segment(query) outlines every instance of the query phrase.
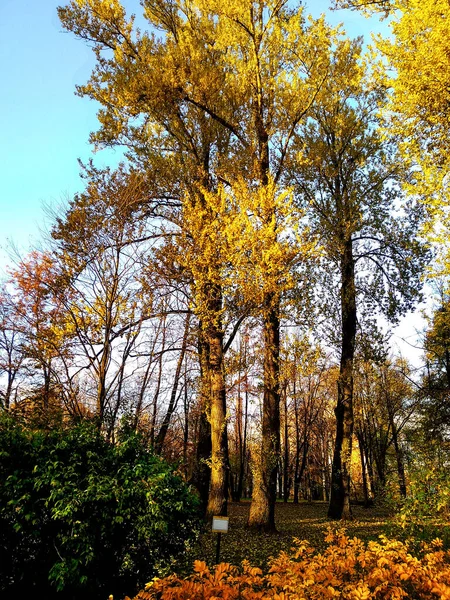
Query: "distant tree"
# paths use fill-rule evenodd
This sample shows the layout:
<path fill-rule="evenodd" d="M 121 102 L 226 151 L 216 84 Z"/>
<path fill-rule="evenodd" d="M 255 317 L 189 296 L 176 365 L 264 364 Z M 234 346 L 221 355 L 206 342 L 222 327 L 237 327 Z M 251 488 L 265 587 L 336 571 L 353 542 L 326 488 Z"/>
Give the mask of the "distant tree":
<path fill-rule="evenodd" d="M 423 399 L 423 419 L 425 440 L 447 440 L 450 423 L 450 301 L 445 293 L 441 295 L 440 303 L 433 313 L 429 322 L 428 328 L 425 333 L 424 345 L 425 353 L 425 368 L 421 392 Z"/>
<path fill-rule="evenodd" d="M 5 383 L 4 387 L 0 390 L 0 402 L 2 407 L 7 410 L 18 401 L 19 395 L 19 387 L 24 375 L 23 370 L 23 364 L 25 360 L 25 355 L 23 345 L 23 339 L 16 317 L 15 305 L 14 300 L 5 284 L 0 290 L 0 376 L 4 377 Z"/>
<path fill-rule="evenodd" d="M 69 316 L 65 307 L 66 291 L 62 283 L 60 270 L 57 262 L 50 252 L 33 251 L 18 263 L 17 268 L 10 273 L 10 288 L 14 309 L 10 317 L 14 319 L 16 331 L 21 333 L 21 350 L 25 359 L 21 364 L 21 369 L 25 369 L 28 382 L 28 400 L 41 415 L 45 419 L 53 409 L 61 409 L 63 400 L 58 372 L 60 368 L 71 360 L 73 347 L 73 334 Z"/>
<path fill-rule="evenodd" d="M 400 497 L 405 499 L 407 492 L 407 463 L 409 458 L 406 452 L 406 429 L 412 426 L 420 414 L 420 397 L 418 388 L 413 381 L 408 363 L 402 359 L 397 358 L 379 363 L 358 360 L 355 373 L 355 430 L 361 461 L 361 468 L 365 503 L 370 504 L 385 495 L 389 472 L 397 472 L 398 492 Z"/>

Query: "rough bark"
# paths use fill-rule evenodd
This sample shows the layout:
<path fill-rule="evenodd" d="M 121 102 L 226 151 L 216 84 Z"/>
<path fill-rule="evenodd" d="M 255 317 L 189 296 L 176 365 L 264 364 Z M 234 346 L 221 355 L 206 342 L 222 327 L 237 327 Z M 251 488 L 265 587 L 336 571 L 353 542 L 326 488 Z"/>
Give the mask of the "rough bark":
<path fill-rule="evenodd" d="M 336 422 L 336 434 L 332 468 L 330 499 L 328 517 L 334 519 L 348 519 L 352 517 L 350 502 L 350 478 L 353 426 L 353 368 L 356 328 L 356 302 L 354 261 L 352 247 L 352 240 L 349 238 L 344 241 L 341 262 L 341 295 L 342 329 L 340 370 L 338 382 L 338 398 L 335 410 Z"/>
<path fill-rule="evenodd" d="M 202 514 L 206 516 L 209 492 L 211 472 L 210 466 L 211 452 L 211 428 L 210 423 L 207 417 L 207 408 L 209 400 L 209 387 L 207 363 L 206 357 L 207 349 L 203 339 L 201 322 L 198 331 L 198 349 L 200 372 L 200 392 L 199 413 L 196 450 L 196 459 L 193 470 L 191 482 L 196 488 L 200 497 Z"/>
<path fill-rule="evenodd" d="M 211 428 L 211 479 L 206 517 L 210 518 L 214 515 L 227 515 L 227 502 L 229 482 L 229 466 L 226 411 L 226 394 L 223 355 L 223 333 L 220 326 L 211 321 L 204 332 L 208 350 L 205 361 L 209 376 L 210 384 L 210 390 L 209 404 L 207 412 Z M 210 296 L 217 304 L 221 303 L 220 290 L 212 288 Z M 219 310 L 214 310 L 214 314 L 219 314 Z"/>
<path fill-rule="evenodd" d="M 267 298 L 267 309 L 264 316 L 264 383 L 261 451 L 257 461 L 254 465 L 252 498 L 248 526 L 253 529 L 270 532 L 276 532 L 275 518 L 277 467 L 280 450 L 280 406 L 279 373 L 279 308 L 273 297 Z"/>

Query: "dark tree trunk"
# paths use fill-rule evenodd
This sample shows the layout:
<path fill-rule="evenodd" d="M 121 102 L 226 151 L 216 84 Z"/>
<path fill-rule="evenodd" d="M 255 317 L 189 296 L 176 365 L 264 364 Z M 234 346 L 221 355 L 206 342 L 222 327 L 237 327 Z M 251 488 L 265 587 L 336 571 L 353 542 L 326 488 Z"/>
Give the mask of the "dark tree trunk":
<path fill-rule="evenodd" d="M 184 474 L 186 481 L 188 478 L 188 461 L 187 457 L 188 453 L 189 429 L 189 406 L 188 387 L 187 370 L 185 365 L 184 382 L 184 399 L 183 403 L 184 419 L 183 444 L 183 456 Z"/>
<path fill-rule="evenodd" d="M 290 492 L 289 469 L 289 440 L 288 417 L 287 396 L 287 392 L 288 391 L 284 390 L 284 414 L 285 418 L 284 423 L 284 453 L 283 476 L 283 499 L 284 503 L 287 503 L 289 498 Z"/>
<path fill-rule="evenodd" d="M 405 499 L 407 494 L 406 483 L 406 476 L 405 471 L 403 454 L 402 449 L 399 443 L 397 426 L 396 426 L 392 409 L 389 398 L 387 398 L 388 410 L 389 418 L 392 431 L 392 437 L 396 458 L 398 479 L 400 496 Z"/>
<path fill-rule="evenodd" d="M 347 238 L 343 245 L 343 253 L 341 259 L 341 297 L 342 329 L 340 370 L 338 384 L 338 398 L 335 410 L 336 422 L 336 433 L 332 469 L 330 499 L 328 517 L 334 519 L 351 519 L 350 492 L 350 478 L 353 426 L 353 368 L 356 327 L 356 301 L 354 263 L 351 238 Z"/>
<path fill-rule="evenodd" d="M 279 374 L 280 334 L 280 300 L 278 291 L 266 292 L 263 303 L 263 334 L 264 338 L 263 395 L 263 412 L 261 436 L 261 453 L 254 467 L 253 487 L 248 526 L 253 529 L 271 532 L 276 532 L 275 519 L 276 493 L 277 483 L 277 469 L 280 452 L 280 397 Z M 258 147 L 258 155 L 257 162 L 259 183 L 263 188 L 267 188 L 269 183 L 270 162 L 269 136 L 264 123 L 264 108 L 262 102 L 262 89 L 258 89 L 255 100 L 255 130 Z M 274 221 L 274 210 L 270 209 L 265 216 L 266 225 Z"/>
<path fill-rule="evenodd" d="M 271 532 L 276 532 L 275 519 L 275 513 L 277 482 L 277 468 L 280 451 L 280 402 L 279 379 L 279 305 L 273 294 L 268 294 L 266 298 L 263 328 L 264 336 L 264 380 L 261 452 L 255 461 L 252 498 L 248 523 L 249 528 Z"/>
<path fill-rule="evenodd" d="M 209 399 L 209 384 L 207 380 L 207 362 L 205 357 L 207 350 L 202 334 L 202 328 L 199 324 L 198 345 L 200 372 L 200 399 L 197 440 L 196 449 L 196 455 L 191 482 L 196 488 L 200 497 L 202 513 L 206 515 L 209 493 L 211 473 L 210 465 L 211 453 L 211 426 L 207 416 L 207 407 Z"/>

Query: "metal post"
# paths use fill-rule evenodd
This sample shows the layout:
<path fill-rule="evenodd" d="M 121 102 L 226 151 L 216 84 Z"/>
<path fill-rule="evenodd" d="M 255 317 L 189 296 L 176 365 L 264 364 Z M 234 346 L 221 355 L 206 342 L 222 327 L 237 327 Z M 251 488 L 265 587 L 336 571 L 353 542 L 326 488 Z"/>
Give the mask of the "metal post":
<path fill-rule="evenodd" d="M 220 531 L 217 535 L 217 539 L 216 554 L 216 564 L 219 564 L 220 558 L 220 547 L 221 539 L 221 535 Z"/>

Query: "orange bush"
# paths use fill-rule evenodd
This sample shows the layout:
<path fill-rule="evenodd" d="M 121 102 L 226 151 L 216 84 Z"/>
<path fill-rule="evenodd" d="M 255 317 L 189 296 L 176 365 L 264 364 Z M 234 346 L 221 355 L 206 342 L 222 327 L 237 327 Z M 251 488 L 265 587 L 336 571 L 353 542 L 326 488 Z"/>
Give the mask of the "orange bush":
<path fill-rule="evenodd" d="M 240 569 L 225 562 L 210 570 L 204 562 L 195 561 L 193 574 L 185 580 L 173 575 L 163 579 L 154 579 L 133 600 L 232 600 L 236 599 L 251 600 L 319 600 L 331 598 L 354 600 L 382 599 L 386 600 L 409 599 L 433 599 L 450 600 L 450 552 L 442 551 L 442 543 L 438 539 L 429 544 L 423 544 L 420 556 L 409 554 L 408 544 L 381 536 L 379 542 L 363 542 L 357 538 L 350 539 L 343 529 L 335 532 L 329 529 L 326 539 L 328 546 L 323 553 L 318 553 L 305 541 L 295 539 L 291 555 L 284 552 L 271 560 L 268 573 L 264 575 L 260 569 L 251 567 L 245 560 Z"/>

